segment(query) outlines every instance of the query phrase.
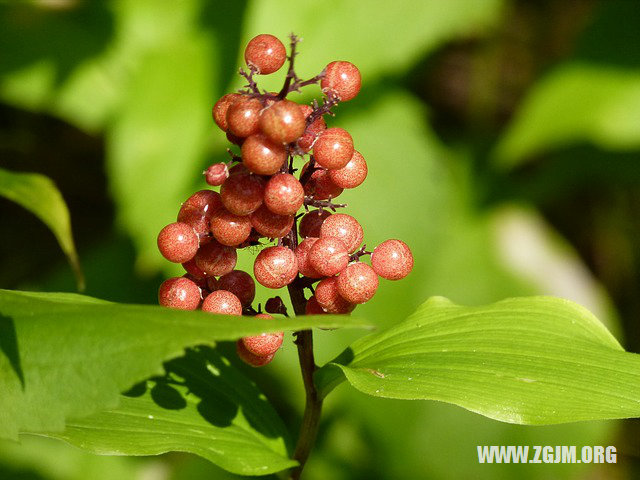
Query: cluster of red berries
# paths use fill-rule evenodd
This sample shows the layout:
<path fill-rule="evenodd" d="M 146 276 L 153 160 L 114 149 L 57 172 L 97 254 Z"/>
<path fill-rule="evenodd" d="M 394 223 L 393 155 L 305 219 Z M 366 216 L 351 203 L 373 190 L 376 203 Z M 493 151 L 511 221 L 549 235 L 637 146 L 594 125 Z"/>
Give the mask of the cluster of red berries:
<path fill-rule="evenodd" d="M 346 205 L 332 203 L 343 190 L 360 186 L 367 176 L 367 163 L 355 148 L 351 134 L 339 127 L 328 128 L 323 117 L 338 103 L 354 98 L 360 90 L 361 80 L 358 68 L 346 61 L 333 61 L 316 77 L 303 81 L 295 73 L 293 67 L 298 39 L 291 35 L 291 56 L 275 36 L 263 34 L 252 39 L 246 47 L 245 58 L 249 71 L 239 70 L 248 82 L 245 90 L 224 95 L 214 106 L 212 112 L 214 121 L 232 143 L 240 147 L 240 157 L 230 151 L 232 162 L 212 164 L 204 173 L 207 184 L 220 187 L 219 192 L 209 189 L 198 191 L 182 203 L 176 222 L 166 226 L 158 235 L 158 249 L 167 260 L 183 264 L 187 274 L 166 280 L 159 289 L 159 304 L 169 307 L 191 310 L 199 308 L 216 314 L 247 315 L 273 320 L 271 315 L 254 310 L 255 284 L 251 274 L 235 269 L 238 249 L 253 246 L 264 246 L 255 259 L 253 273 L 259 284 L 274 289 L 288 286 L 297 314 L 345 314 L 372 298 L 378 287 L 378 276 L 391 280 L 404 278 L 414 266 L 410 248 L 401 240 L 386 240 L 369 253 L 363 245 L 363 228 L 354 217 L 333 211 Z M 283 332 L 243 338 L 236 343 L 239 356 L 254 367 L 268 364 L 282 344 Z M 276 93 L 260 92 L 253 75 L 274 73 L 289 58 L 289 68 L 282 91 Z M 287 94 L 318 82 L 324 95 L 322 104 L 301 105 L 286 99 Z M 288 314 L 279 296 L 264 303 L 268 313 Z M 309 159 L 295 178 L 294 158 L 307 155 Z M 365 255 L 371 255 L 371 266 L 359 260 Z M 307 300 L 303 293 L 308 288 L 312 294 Z M 297 214 L 303 206 L 307 213 Z M 276 245 L 266 246 L 275 239 Z"/>

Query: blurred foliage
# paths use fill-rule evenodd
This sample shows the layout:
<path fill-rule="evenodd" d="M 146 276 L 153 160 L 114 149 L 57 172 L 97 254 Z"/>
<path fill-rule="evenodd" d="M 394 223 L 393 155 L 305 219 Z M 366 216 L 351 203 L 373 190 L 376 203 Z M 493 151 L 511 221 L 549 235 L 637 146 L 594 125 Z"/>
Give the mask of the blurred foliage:
<path fill-rule="evenodd" d="M 365 228 L 365 240 L 370 246 L 390 237 L 403 238 L 414 250 L 417 268 L 405 282 L 383 282 L 377 297 L 358 311 L 382 327 L 398 322 L 431 295 L 444 295 L 461 304 L 487 303 L 508 296 L 541 292 L 561 294 L 620 320 L 626 347 L 640 352 L 640 188 L 638 104 L 640 44 L 640 10 L 635 0 L 536 0 L 368 1 L 286 2 L 277 0 L 156 2 L 152 0 L 84 1 L 7 2 L 0 7 L 0 168 L 42 173 L 55 181 L 69 207 L 89 294 L 110 300 L 153 303 L 160 279 L 175 270 L 163 264 L 154 244 L 158 230 L 174 219 L 181 201 L 204 185 L 199 171 L 226 156 L 224 135 L 213 128 L 208 111 L 219 96 L 243 84 L 235 74 L 246 42 L 257 33 L 270 32 L 283 39 L 291 30 L 304 38 L 298 59 L 301 75 L 310 77 L 334 59 L 351 60 L 363 70 L 363 90 L 355 100 L 339 106 L 329 123 L 348 128 L 369 164 L 370 176 L 360 189 L 342 195 Z M 327 400 L 325 422 L 307 472 L 308 478 L 526 478 L 637 477 L 640 470 L 640 424 L 636 421 L 531 428 L 500 424 L 447 405 L 370 398 L 342 385 Z M 144 459 L 91 457 L 58 443 L 26 438 L 22 447 L 10 445 L 0 447 L 0 478 L 234 478 L 199 458 L 178 453 Z M 74 291 L 75 284 L 52 235 L 18 206 L 1 200 L 0 287 Z M 620 465 L 477 466 L 476 444 L 569 445 L 617 445 Z M 301 413 L 301 387 L 294 348 L 288 344 L 271 366 L 257 372 L 246 368 L 295 434 Z M 329 360 L 358 336 L 357 332 L 318 332 L 318 359 Z M 531 276 L 542 257 L 550 269 Z M 249 269 L 254 255 L 246 254 L 239 264 Z M 282 75 L 264 83 L 276 87 Z"/>

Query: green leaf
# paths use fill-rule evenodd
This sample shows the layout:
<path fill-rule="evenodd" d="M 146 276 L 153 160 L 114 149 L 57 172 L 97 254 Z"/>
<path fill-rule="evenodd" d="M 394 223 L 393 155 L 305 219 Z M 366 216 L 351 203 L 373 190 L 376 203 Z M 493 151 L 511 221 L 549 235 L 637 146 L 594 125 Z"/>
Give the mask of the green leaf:
<path fill-rule="evenodd" d="M 536 155 L 549 150 L 582 142 L 588 142 L 603 148 L 613 150 L 627 150 L 640 148 L 640 118 L 637 113 L 640 109 L 640 72 L 636 69 L 625 69 L 582 64 L 569 64 L 553 72 L 535 87 L 526 99 L 494 152 L 496 163 L 507 167 L 517 165 Z"/>
<path fill-rule="evenodd" d="M 288 430 L 271 405 L 253 383 L 231 366 L 228 360 L 211 348 L 202 347 L 187 352 L 186 356 L 165 364 L 166 376 L 154 378 L 135 387 L 122 398 L 118 408 L 68 422 L 64 432 L 50 435 L 95 453 L 110 455 L 153 455 L 173 451 L 182 451 L 197 454 L 231 472 L 247 475 L 263 475 L 295 466 L 296 462 L 288 459 L 285 441 Z"/>
<path fill-rule="evenodd" d="M 211 344 L 218 340 L 230 340 L 263 332 L 268 326 L 263 320 L 213 315 L 201 311 L 187 312 L 152 306 L 117 304 L 79 295 L 58 293 L 40 293 L 0 290 L 0 429 L 0 438 L 16 438 L 19 432 L 62 431 L 67 418 L 77 418 L 117 406 L 120 392 L 153 374 L 161 374 L 161 362 L 180 356 L 185 347 L 202 344 Z M 346 316 L 318 316 L 279 320 L 272 325 L 276 330 L 295 330 L 320 326 L 324 327 L 363 326 L 363 321 Z"/>
<path fill-rule="evenodd" d="M 436 297 L 428 301 L 404 322 L 384 332 L 366 337 L 356 342 L 339 357 L 319 371 L 316 381 L 325 395 L 345 377 L 357 389 L 374 396 L 402 399 L 430 399 L 452 403 L 497 420 L 522 424 L 551 424 L 585 420 L 626 418 L 640 415 L 640 355 L 625 352 L 604 326 L 588 311 L 574 303 L 551 297 L 512 298 L 487 306 L 467 307 L 455 305 L 443 298 Z"/>
<path fill-rule="evenodd" d="M 13 172 L 0 168 L 0 195 L 17 203 L 35 215 L 46 224 L 55 236 L 64 253 L 67 257 L 76 277 L 77 285 L 79 290 L 84 290 L 84 277 L 74 243 L 69 212 L 63 197 L 53 182 L 48 177 L 33 173 L 21 173 Z"/>

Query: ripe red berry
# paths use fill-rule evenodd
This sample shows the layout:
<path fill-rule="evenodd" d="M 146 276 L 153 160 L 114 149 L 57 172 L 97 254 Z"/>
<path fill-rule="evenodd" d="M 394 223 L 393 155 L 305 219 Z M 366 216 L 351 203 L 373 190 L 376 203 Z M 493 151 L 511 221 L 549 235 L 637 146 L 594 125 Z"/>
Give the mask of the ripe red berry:
<path fill-rule="evenodd" d="M 318 239 L 314 237 L 307 237 L 296 247 L 295 253 L 298 264 L 299 273 L 304 276 L 311 278 L 321 278 L 323 275 L 318 272 L 311 264 L 309 260 L 309 252 Z"/>
<path fill-rule="evenodd" d="M 355 149 L 353 155 L 348 163 L 342 168 L 334 170 L 329 170 L 329 175 L 334 184 L 342 188 L 355 188 L 363 183 L 368 173 L 368 168 L 364 157 Z"/>
<path fill-rule="evenodd" d="M 196 278 L 200 279 L 205 277 L 206 276 L 205 272 L 198 268 L 196 264 L 195 263 L 195 259 L 192 259 L 187 262 L 183 263 L 182 265 L 186 272 Z"/>
<path fill-rule="evenodd" d="M 200 240 L 201 245 L 209 240 L 210 226 L 210 219 L 216 209 L 222 205 L 221 199 L 219 193 L 211 190 L 202 190 L 195 193 L 191 196 L 182 204 L 177 217 L 178 222 L 182 222 L 191 226 L 197 234 Z"/>
<path fill-rule="evenodd" d="M 264 204 L 273 212 L 280 215 L 294 215 L 304 203 L 304 190 L 301 184 L 293 175 L 286 173 L 280 173 L 272 177 L 267 183 L 264 194 Z"/>
<path fill-rule="evenodd" d="M 287 144 L 295 141 L 304 133 L 306 125 L 304 114 L 299 105 L 287 99 L 276 102 L 264 110 L 260 117 L 259 123 L 261 131 L 270 139 L 276 143 Z"/>
<path fill-rule="evenodd" d="M 254 275 L 256 280 L 265 287 L 274 289 L 283 287 L 289 284 L 296 278 L 298 271 L 298 267 L 296 257 L 293 251 L 285 247 L 276 246 L 266 248 L 259 253 L 254 262 Z"/>
<path fill-rule="evenodd" d="M 265 304 L 265 309 L 268 313 L 285 314 L 286 312 L 286 308 L 282 299 L 278 296 L 272 297 L 267 300 Z"/>
<path fill-rule="evenodd" d="M 414 262 L 413 256 L 407 244 L 398 239 L 391 239 L 385 241 L 377 246 L 374 250 L 371 256 L 371 264 L 376 274 L 388 280 L 398 280 L 403 278 L 411 272 Z"/>
<path fill-rule="evenodd" d="M 192 227 L 185 223 L 179 222 L 175 222 L 164 227 L 160 232 L 157 238 L 157 244 L 161 254 L 168 260 L 175 263 L 184 263 L 190 260 L 195 256 L 199 246 L 199 241 L 198 236 Z"/>
<path fill-rule="evenodd" d="M 270 238 L 280 238 L 286 235 L 291 230 L 294 220 L 294 215 L 281 215 L 271 212 L 264 204 L 261 207 L 250 215 L 250 220 L 253 227 L 260 235 Z"/>
<path fill-rule="evenodd" d="M 341 101 L 347 101 L 352 99 L 359 93 L 361 86 L 361 76 L 357 67 L 350 62 L 342 61 L 335 61 L 328 64 L 325 70 L 325 75 L 321 81 L 321 87 L 324 93 L 330 91 L 336 94 Z"/>
<path fill-rule="evenodd" d="M 206 183 L 212 186 L 218 186 L 222 185 L 229 176 L 229 172 L 228 167 L 225 163 L 217 163 L 210 166 L 204 171 L 205 179 Z"/>
<path fill-rule="evenodd" d="M 340 295 L 338 291 L 338 277 L 329 277 L 320 281 L 316 287 L 315 294 L 316 300 L 317 302 L 325 312 L 334 314 L 349 313 L 354 309 L 356 305 L 349 302 Z"/>
<path fill-rule="evenodd" d="M 230 105 L 235 102 L 243 98 L 241 94 L 235 93 L 231 93 L 225 95 L 218 100 L 214 106 L 212 110 L 212 115 L 215 122 L 220 129 L 227 132 L 228 128 L 226 117 L 227 111 Z"/>
<path fill-rule="evenodd" d="M 307 126 L 302 136 L 298 139 L 297 144 L 300 149 L 305 153 L 309 152 L 313 146 L 317 137 L 327 128 L 323 117 L 319 117 Z M 300 107 L 303 113 L 306 120 L 313 111 L 312 107 L 308 105 L 301 105 Z"/>
<path fill-rule="evenodd" d="M 257 73 L 265 75 L 273 73 L 282 67 L 286 59 L 286 49 L 280 40 L 275 36 L 268 34 L 261 34 L 251 39 L 245 49 L 244 55 L 245 61 L 249 67 L 254 69 Z"/>
<path fill-rule="evenodd" d="M 323 131 L 317 139 L 313 147 L 313 151 L 316 162 L 318 165 L 327 169 L 340 169 L 347 165 L 353 155 L 354 149 L 352 136 L 345 130 L 338 127 L 332 127 Z"/>
<path fill-rule="evenodd" d="M 239 270 L 234 270 L 220 277 L 216 284 L 216 289 L 229 291 L 238 297 L 243 306 L 250 306 L 255 297 L 255 283 L 252 277 L 246 272 Z"/>
<path fill-rule="evenodd" d="M 322 237 L 314 242 L 308 254 L 310 266 L 318 272 L 322 276 L 332 276 L 337 274 L 344 270 L 349 262 L 349 255 L 345 246 L 341 239 L 330 237 Z"/>
<path fill-rule="evenodd" d="M 334 237 L 342 240 L 349 253 L 354 252 L 362 243 L 364 235 L 363 228 L 355 218 L 349 215 L 340 213 L 337 213 L 332 215 L 323 222 L 320 228 L 320 237 Z"/>
<path fill-rule="evenodd" d="M 206 289 L 210 292 L 212 292 L 218 290 L 218 280 L 213 276 L 207 276 L 206 279 Z"/>
<path fill-rule="evenodd" d="M 245 216 L 250 214 L 258 209 L 262 205 L 264 196 L 265 182 L 260 176 L 240 172 L 232 175 L 225 181 L 220 190 L 221 202 L 227 210 L 236 215 Z"/>
<path fill-rule="evenodd" d="M 226 118 L 228 130 L 232 135 L 243 138 L 247 137 L 259 131 L 259 118 L 262 108 L 262 104 L 257 98 L 244 98 L 231 103 L 227 111 Z"/>
<path fill-rule="evenodd" d="M 301 219 L 298 228 L 299 233 L 302 238 L 311 237 L 320 237 L 320 229 L 323 222 L 332 214 L 327 210 L 312 210 L 305 214 Z"/>
<path fill-rule="evenodd" d="M 307 301 L 305 308 L 305 315 L 318 315 L 326 313 L 318 303 L 314 294 Z"/>
<path fill-rule="evenodd" d="M 287 156 L 285 146 L 271 141 L 267 136 L 262 133 L 258 133 L 248 137 L 242 145 L 241 150 L 244 165 L 252 172 L 261 175 L 272 175 L 278 172 L 286 160 Z"/>
<path fill-rule="evenodd" d="M 208 275 L 217 276 L 223 275 L 233 270 L 236 264 L 237 258 L 236 250 L 232 247 L 226 246 L 221 244 L 215 240 L 211 240 L 208 244 L 201 246 L 195 257 L 195 264 Z"/>
<path fill-rule="evenodd" d="M 236 341 L 236 347 L 239 358 L 249 365 L 254 367 L 258 367 L 263 366 L 269 363 L 274 359 L 275 353 L 271 355 L 265 356 L 261 356 L 255 355 L 248 351 L 241 340 Z"/>
<path fill-rule="evenodd" d="M 254 336 L 243 337 L 241 340 L 245 348 L 252 354 L 263 357 L 275 354 L 282 345 L 284 334 L 283 332 L 276 332 L 272 333 L 264 333 Z M 266 314 L 258 314 L 253 317 L 267 320 L 273 320 L 273 316 Z"/>
<path fill-rule="evenodd" d="M 223 208 L 219 208 L 214 214 L 211 220 L 211 231 L 215 239 L 223 245 L 230 246 L 237 246 L 247 240 L 250 234 L 252 226 L 249 217 L 236 215 Z"/>
<path fill-rule="evenodd" d="M 239 299 L 231 292 L 224 290 L 216 290 L 208 295 L 204 300 L 202 304 L 202 310 L 210 313 L 241 316 L 242 314 L 242 305 Z"/>
<path fill-rule="evenodd" d="M 359 304 L 365 303 L 372 298 L 377 290 L 379 282 L 378 277 L 373 268 L 366 264 L 361 262 L 349 264 L 346 268 L 338 277 L 338 291 L 341 296 L 350 303 Z"/>
<path fill-rule="evenodd" d="M 183 277 L 175 277 L 165 280 L 161 285 L 158 292 L 158 300 L 159 304 L 166 307 L 187 310 L 193 310 L 197 309 L 201 301 L 201 290 L 193 281 Z"/>
<path fill-rule="evenodd" d="M 309 195 L 313 195 L 315 200 L 324 200 L 338 197 L 343 191 L 343 189 L 335 184 L 331 179 L 328 170 L 322 169 L 316 169 L 311 175 L 309 179 L 304 186 L 305 194 Z M 303 173 L 305 169 L 303 166 Z"/>

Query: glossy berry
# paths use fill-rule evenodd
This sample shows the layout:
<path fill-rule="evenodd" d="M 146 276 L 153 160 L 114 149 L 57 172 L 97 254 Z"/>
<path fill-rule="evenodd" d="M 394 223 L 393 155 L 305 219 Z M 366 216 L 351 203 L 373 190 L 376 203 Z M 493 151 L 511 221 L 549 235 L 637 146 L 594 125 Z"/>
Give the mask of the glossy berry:
<path fill-rule="evenodd" d="M 205 179 L 206 183 L 212 186 L 218 186 L 222 185 L 229 176 L 229 172 L 228 167 L 225 163 L 217 163 L 210 166 L 204 171 Z"/>
<path fill-rule="evenodd" d="M 332 237 L 321 237 L 313 244 L 308 254 L 310 266 L 318 272 L 322 276 L 332 276 L 337 274 L 344 270 L 349 262 L 349 255 L 344 244 L 340 239 Z"/>
<path fill-rule="evenodd" d="M 328 210 L 312 210 L 304 215 L 301 219 L 298 228 L 299 233 L 302 238 L 311 237 L 320 237 L 320 228 L 322 224 L 331 214 Z"/>
<path fill-rule="evenodd" d="M 349 302 L 340 295 L 338 289 L 338 277 L 330 277 L 322 280 L 316 285 L 315 293 L 316 301 L 326 313 L 340 314 L 349 313 L 355 308 L 355 304 Z"/>
<path fill-rule="evenodd" d="M 186 272 L 196 278 L 203 278 L 206 276 L 205 272 L 198 268 L 196 264 L 195 263 L 195 259 L 192 259 L 187 262 L 182 263 L 182 265 Z"/>
<path fill-rule="evenodd" d="M 295 141 L 305 132 L 306 124 L 304 114 L 299 105 L 289 100 L 282 100 L 275 103 L 263 111 L 260 117 L 259 124 L 261 131 L 271 140 L 276 143 L 287 144 Z"/>
<path fill-rule="evenodd" d="M 245 216 L 254 212 L 262 205 L 264 196 L 265 182 L 260 176 L 239 172 L 241 173 L 232 174 L 223 184 L 220 191 L 221 202 L 228 211 L 236 215 Z"/>
<path fill-rule="evenodd" d="M 351 158 L 354 151 L 353 140 L 350 134 L 344 129 L 337 127 L 332 127 L 323 131 L 314 144 L 313 151 L 316 162 L 318 165 L 327 169 L 340 169 L 347 165 Z"/>
<path fill-rule="evenodd" d="M 376 273 L 381 277 L 390 280 L 398 280 L 404 278 L 411 272 L 414 262 L 413 256 L 407 244 L 398 239 L 391 239 L 385 241 L 376 247 L 371 256 L 371 265 Z"/>
<path fill-rule="evenodd" d="M 321 87 L 324 92 L 332 91 L 341 101 L 347 101 L 352 99 L 359 93 L 361 86 L 361 76 L 357 67 L 351 63 L 346 61 L 334 61 L 327 65 L 325 71 L 325 75 L 321 81 Z"/>
<path fill-rule="evenodd" d="M 236 215 L 223 208 L 219 208 L 212 217 L 211 222 L 211 231 L 215 239 L 223 245 L 230 246 L 235 246 L 239 245 L 247 240 L 250 234 L 252 227 L 249 217 Z"/>
<path fill-rule="evenodd" d="M 244 346 L 249 352 L 255 355 L 263 357 L 275 354 L 281 346 L 283 341 L 284 336 L 284 332 L 275 332 L 271 333 L 263 333 L 259 335 L 245 337 L 241 339 Z M 265 314 L 257 314 L 254 318 L 269 320 L 273 321 L 274 319 L 271 315 Z"/>
<path fill-rule="evenodd" d="M 278 172 L 281 168 L 286 160 L 287 156 L 285 148 L 282 144 L 275 143 L 262 133 L 258 133 L 248 137 L 242 145 L 241 150 L 244 165 L 252 172 L 261 175 L 272 175 Z"/>
<path fill-rule="evenodd" d="M 322 169 L 316 169 L 311 175 L 309 179 L 304 186 L 305 193 L 308 195 L 313 195 L 315 200 L 324 200 L 338 197 L 343 191 L 343 189 L 335 184 L 331 179 L 328 170 Z"/>
<path fill-rule="evenodd" d="M 236 250 L 232 247 L 226 246 L 221 244 L 215 240 L 211 240 L 208 244 L 201 246 L 195 257 L 195 262 L 198 267 L 208 275 L 217 276 L 223 275 L 233 270 L 236 264 L 237 258 Z"/>
<path fill-rule="evenodd" d="M 246 64 L 258 73 L 264 75 L 273 73 L 282 67 L 286 59 L 286 49 L 280 40 L 275 36 L 268 34 L 260 34 L 250 40 L 245 49 L 244 56 Z"/>
<path fill-rule="evenodd" d="M 300 149 L 305 153 L 309 152 L 313 146 L 317 137 L 327 128 L 323 118 L 319 117 L 307 126 L 302 136 L 298 139 L 297 144 Z M 300 108 L 303 112 L 306 120 L 314 109 L 308 105 L 301 105 Z"/>
<path fill-rule="evenodd" d="M 354 152 L 349 162 L 342 168 L 334 170 L 329 170 L 329 176 L 336 186 L 347 189 L 354 188 L 362 184 L 366 178 L 368 173 L 368 168 L 364 158 L 356 149 Z"/>
<path fill-rule="evenodd" d="M 362 243 L 364 236 L 363 228 L 355 218 L 349 215 L 340 213 L 337 213 L 332 215 L 323 222 L 320 228 L 320 237 L 334 237 L 342 240 L 349 253 L 354 252 Z"/>
<path fill-rule="evenodd" d="M 227 132 L 228 128 L 226 117 L 229 106 L 233 103 L 243 98 L 243 96 L 239 94 L 235 93 L 231 93 L 225 95 L 218 100 L 214 106 L 212 110 L 212 115 L 215 122 L 220 129 Z"/>
<path fill-rule="evenodd" d="M 165 280 L 161 285 L 158 292 L 158 301 L 160 305 L 171 308 L 187 310 L 193 310 L 197 309 L 201 301 L 201 290 L 193 281 L 183 277 L 175 277 Z"/>
<path fill-rule="evenodd" d="M 281 215 L 271 212 L 264 204 L 261 207 L 250 215 L 250 220 L 253 227 L 260 235 L 270 238 L 280 238 L 286 235 L 291 230 L 294 220 L 294 215 Z"/>
<path fill-rule="evenodd" d="M 175 222 L 164 227 L 160 232 L 157 238 L 157 244 L 161 254 L 168 260 L 175 263 L 184 263 L 190 260 L 195 256 L 199 246 L 199 241 L 198 236 L 192 227 L 185 223 L 179 222 Z"/>
<path fill-rule="evenodd" d="M 264 195 L 264 202 L 268 209 L 274 213 L 281 215 L 294 215 L 303 204 L 305 195 L 303 187 L 300 183 L 293 175 L 286 173 L 280 173 L 272 177 L 266 184 Z"/>
<path fill-rule="evenodd" d="M 210 219 L 216 209 L 222 205 L 221 199 L 219 193 L 211 190 L 202 190 L 195 193 L 191 196 L 182 204 L 177 217 L 178 222 L 182 222 L 187 224 L 192 227 L 200 239 L 201 245 L 208 240 L 210 233 Z"/>
<path fill-rule="evenodd" d="M 259 131 L 259 116 L 262 109 L 262 104 L 258 99 L 252 98 L 244 98 L 231 103 L 227 111 L 226 118 L 229 133 L 238 137 L 245 138 Z"/>
<path fill-rule="evenodd" d="M 315 295 L 312 295 L 307 301 L 305 308 L 305 315 L 318 315 L 326 313 L 318 303 Z"/>
<path fill-rule="evenodd" d="M 239 299 L 231 292 L 224 290 L 216 290 L 208 295 L 204 300 L 202 304 L 202 310 L 210 313 L 241 316 L 242 314 L 242 305 Z"/>
<path fill-rule="evenodd" d="M 267 247 L 259 253 L 254 262 L 254 277 L 263 286 L 274 289 L 281 288 L 291 283 L 296 277 L 298 273 L 298 267 L 296 257 L 293 251 L 285 247 L 279 246 Z"/>
<path fill-rule="evenodd" d="M 338 277 L 338 291 L 341 296 L 350 303 L 359 304 L 365 303 L 372 298 L 377 290 L 379 283 L 378 277 L 373 268 L 366 264 L 361 262 L 349 264 L 346 268 Z"/>
<path fill-rule="evenodd" d="M 234 270 L 218 278 L 216 285 L 216 290 L 226 290 L 237 296 L 243 306 L 250 306 L 255 297 L 255 283 L 252 277 L 247 273 L 241 270 Z"/>
<path fill-rule="evenodd" d="M 236 350 L 239 358 L 249 365 L 254 367 L 258 367 L 263 366 L 269 363 L 274 359 L 275 353 L 271 355 L 265 356 L 260 356 L 253 354 L 247 350 L 241 339 L 236 342 Z"/>
<path fill-rule="evenodd" d="M 311 278 L 319 278 L 323 277 L 311 264 L 309 260 L 309 252 L 318 239 L 315 237 L 307 237 L 296 247 L 295 253 L 298 264 L 299 273 L 304 276 Z"/>

